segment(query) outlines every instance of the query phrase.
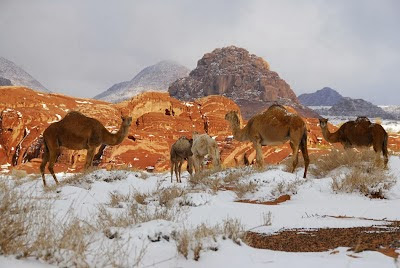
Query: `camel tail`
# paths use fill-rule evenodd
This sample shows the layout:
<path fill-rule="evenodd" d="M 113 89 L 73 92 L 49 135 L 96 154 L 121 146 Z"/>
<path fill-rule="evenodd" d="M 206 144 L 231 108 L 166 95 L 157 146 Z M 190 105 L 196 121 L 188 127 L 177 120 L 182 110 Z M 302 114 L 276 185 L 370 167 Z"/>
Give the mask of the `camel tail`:
<path fill-rule="evenodd" d="M 384 137 L 382 149 L 384 155 L 387 155 L 388 153 L 388 148 L 387 150 L 388 142 L 388 135 L 386 132 Z"/>
<path fill-rule="evenodd" d="M 309 159 L 307 144 L 307 130 L 305 129 L 302 137 L 300 143 L 300 149 L 301 149 L 304 161 L 305 168 L 304 172 L 304 176 L 302 177 L 306 178 L 308 168 L 310 160 Z"/>

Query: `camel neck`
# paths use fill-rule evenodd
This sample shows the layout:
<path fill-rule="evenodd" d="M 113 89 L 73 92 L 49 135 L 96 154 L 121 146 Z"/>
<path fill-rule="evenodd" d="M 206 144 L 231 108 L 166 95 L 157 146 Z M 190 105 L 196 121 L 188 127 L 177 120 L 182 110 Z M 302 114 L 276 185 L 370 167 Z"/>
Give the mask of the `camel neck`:
<path fill-rule="evenodd" d="M 108 145 L 116 145 L 120 144 L 127 135 L 128 133 L 129 127 L 127 127 L 122 124 L 121 124 L 120 128 L 117 133 L 113 134 L 109 132 L 109 131 L 105 129 L 104 138 L 104 143 Z"/>
<path fill-rule="evenodd" d="M 235 139 L 239 141 L 245 141 L 249 139 L 247 138 L 246 137 L 245 132 L 245 128 L 241 129 L 240 130 L 240 125 L 236 123 L 232 122 L 230 122 L 232 130 L 232 131 L 234 138 Z"/>
<path fill-rule="evenodd" d="M 331 143 L 336 142 L 334 139 L 335 133 L 330 133 L 327 126 L 325 128 L 321 128 L 323 136 L 325 139 L 327 141 Z"/>

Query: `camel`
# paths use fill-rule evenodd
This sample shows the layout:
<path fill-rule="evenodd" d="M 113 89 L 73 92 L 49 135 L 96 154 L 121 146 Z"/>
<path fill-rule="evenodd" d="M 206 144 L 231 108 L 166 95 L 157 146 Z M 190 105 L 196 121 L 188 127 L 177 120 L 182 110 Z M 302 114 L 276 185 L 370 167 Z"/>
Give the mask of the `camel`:
<path fill-rule="evenodd" d="M 388 140 L 388 134 L 380 124 L 371 123 L 367 117 L 359 117 L 354 121 L 349 121 L 345 123 L 335 132 L 331 133 L 328 129 L 328 119 L 323 118 L 318 120 L 322 131 L 323 137 L 330 143 L 336 143 L 340 142 L 344 147 L 346 149 L 357 147 L 368 147 L 373 146 L 373 148 L 376 153 L 376 162 L 379 162 L 380 158 L 380 153 L 382 152 L 384 160 L 384 167 L 387 168 L 388 158 L 388 152 L 387 148 Z"/>
<path fill-rule="evenodd" d="M 220 154 L 217 142 L 207 134 L 199 134 L 195 132 L 193 135 L 193 143 L 192 148 L 193 158 L 193 162 L 195 169 L 195 173 L 199 172 L 203 168 L 202 165 L 205 156 L 208 155 L 213 159 L 213 163 L 214 167 L 220 168 Z"/>
<path fill-rule="evenodd" d="M 192 154 L 191 148 L 193 143 L 193 139 L 189 139 L 186 137 L 180 137 L 171 147 L 170 155 L 171 167 L 171 184 L 173 180 L 173 173 L 175 169 L 175 172 L 176 178 L 179 183 L 181 182 L 181 167 L 184 161 L 187 160 L 187 165 L 188 165 L 187 169 L 191 177 L 192 175 L 192 168 L 193 164 L 192 162 L 192 158 L 193 152 Z"/>
<path fill-rule="evenodd" d="M 121 126 L 118 132 L 114 134 L 110 133 L 98 120 L 86 116 L 76 111 L 71 111 L 60 121 L 50 124 L 43 133 L 44 143 L 44 151 L 43 158 L 40 169 L 44 185 L 46 187 L 46 183 L 44 173 L 46 165 L 49 161 L 48 169 L 58 185 L 58 181 L 54 173 L 54 165 L 60 153 L 60 147 L 62 146 L 70 149 L 77 150 L 86 149 L 87 153 L 85 167 L 86 170 L 91 166 L 96 148 L 102 144 L 109 145 L 119 145 L 127 135 L 132 121 L 132 117 L 121 116 L 122 121 Z"/>
<path fill-rule="evenodd" d="M 286 141 L 290 141 L 290 145 L 293 151 L 292 160 L 292 171 L 293 173 L 298 163 L 298 150 L 301 149 L 305 165 L 304 176 L 302 177 L 306 178 L 309 161 L 307 146 L 307 130 L 306 125 L 300 116 L 288 112 L 286 108 L 278 104 L 274 104 L 265 111 L 252 117 L 244 128 L 240 129 L 240 123 L 237 111 L 231 111 L 226 114 L 225 118 L 230 124 L 234 138 L 239 141 L 251 141 L 256 151 L 256 164 L 261 168 L 264 163 L 263 159 L 262 146 L 269 145 L 276 145 L 285 143 Z"/>

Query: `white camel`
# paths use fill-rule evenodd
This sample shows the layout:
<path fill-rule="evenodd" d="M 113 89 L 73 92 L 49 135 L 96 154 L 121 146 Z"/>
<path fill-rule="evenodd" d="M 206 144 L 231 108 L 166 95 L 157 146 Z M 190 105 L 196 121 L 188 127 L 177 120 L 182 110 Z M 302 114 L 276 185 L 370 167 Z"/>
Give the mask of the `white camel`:
<path fill-rule="evenodd" d="M 196 173 L 199 172 L 202 168 L 203 161 L 205 156 L 207 155 L 213 159 L 213 163 L 214 167 L 220 168 L 220 154 L 217 142 L 207 134 L 201 134 L 193 133 L 193 144 L 191 149 L 193 154 L 192 158 Z"/>

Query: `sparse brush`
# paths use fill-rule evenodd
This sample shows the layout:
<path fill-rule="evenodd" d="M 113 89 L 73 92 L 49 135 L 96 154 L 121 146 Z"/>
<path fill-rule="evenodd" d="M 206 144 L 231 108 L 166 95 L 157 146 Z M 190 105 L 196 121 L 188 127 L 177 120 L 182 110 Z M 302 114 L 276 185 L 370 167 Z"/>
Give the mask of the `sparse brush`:
<path fill-rule="evenodd" d="M 159 191 L 157 191 L 159 198 L 159 204 L 163 206 L 172 206 L 174 201 L 176 198 L 184 196 L 186 193 L 187 192 L 183 189 L 176 186 L 172 186 L 174 187 L 165 188 Z"/>
<path fill-rule="evenodd" d="M 395 177 L 391 174 L 383 170 L 363 167 L 353 167 L 349 173 L 344 176 L 334 176 L 332 182 L 331 187 L 334 192 L 347 192 L 345 193 L 359 192 L 366 196 L 378 198 L 384 198 L 385 193 L 396 183 Z"/>
<path fill-rule="evenodd" d="M 188 230 L 183 230 L 179 235 L 176 242 L 177 242 L 177 251 L 181 254 L 187 259 L 188 258 L 189 250 L 189 246 L 192 238 L 191 237 Z"/>
<path fill-rule="evenodd" d="M 243 198 L 246 194 L 251 192 L 252 194 L 257 188 L 257 184 L 251 181 L 250 182 L 242 183 L 236 183 L 233 188 L 233 190 L 236 194 L 239 199 Z"/>
<path fill-rule="evenodd" d="M 295 181 L 289 182 L 282 181 L 277 183 L 275 187 L 271 190 L 271 194 L 275 197 L 278 197 L 286 194 L 291 195 L 296 194 L 299 186 L 304 183 L 305 183 L 305 180 L 300 179 L 296 179 Z"/>
<path fill-rule="evenodd" d="M 272 213 L 270 211 L 267 213 L 262 213 L 262 223 L 264 226 L 268 226 L 272 225 Z"/>
<path fill-rule="evenodd" d="M 240 245 L 240 240 L 243 234 L 244 230 L 244 228 L 239 219 L 227 218 L 228 219 L 224 220 L 222 228 L 223 234 L 226 237 L 230 239 L 237 244 Z"/>
<path fill-rule="evenodd" d="M 311 162 L 313 163 L 314 167 L 310 169 L 310 172 L 317 177 L 321 178 L 325 176 L 330 172 L 337 168 L 342 167 L 354 167 L 362 165 L 365 166 L 375 166 L 376 153 L 373 150 L 363 149 L 361 151 L 357 151 L 353 149 L 347 150 L 332 150 L 329 154 L 316 156 L 312 157 Z"/>

